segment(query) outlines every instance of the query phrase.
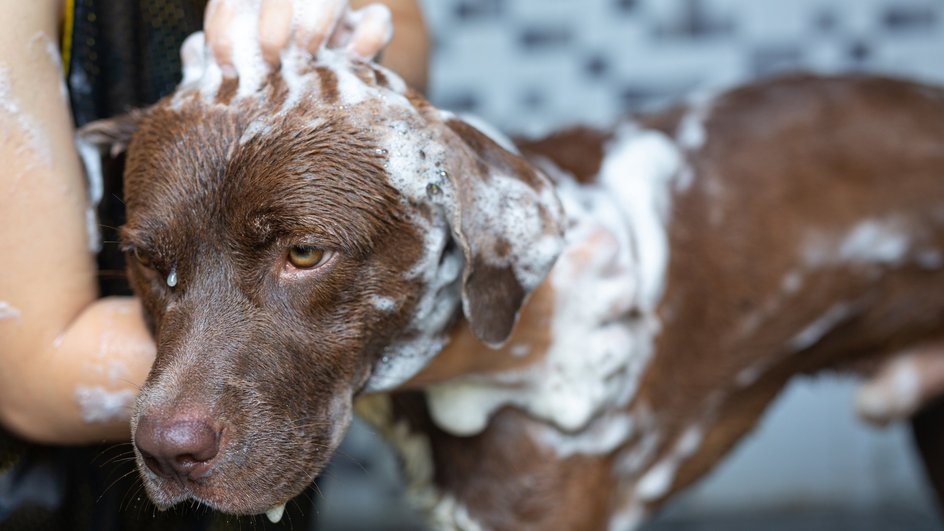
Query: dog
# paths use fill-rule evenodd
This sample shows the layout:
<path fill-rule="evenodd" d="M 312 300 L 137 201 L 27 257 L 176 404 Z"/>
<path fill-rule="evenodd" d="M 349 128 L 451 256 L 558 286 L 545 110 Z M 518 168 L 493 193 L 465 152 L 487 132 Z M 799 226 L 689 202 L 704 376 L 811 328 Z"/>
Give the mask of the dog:
<path fill-rule="evenodd" d="M 287 56 L 276 74 L 224 78 L 211 60 L 191 62 L 179 89 L 153 107 L 85 128 L 84 139 L 126 154 L 124 181 L 128 219 L 121 233 L 130 279 L 158 345 L 157 358 L 137 401 L 131 423 L 136 457 L 147 494 L 161 510 L 191 498 L 225 513 L 282 515 L 284 504 L 312 483 L 344 436 L 355 407 L 400 449 L 412 496 L 436 529 L 633 529 L 679 491 L 707 472 L 744 436 L 791 376 L 830 369 L 873 377 L 858 403 L 862 414 L 880 422 L 909 416 L 941 392 L 940 356 L 944 311 L 944 89 L 884 78 L 791 76 L 762 82 L 619 123 L 611 130 L 572 129 L 515 144 L 486 127 L 434 107 L 389 70 L 329 49 L 315 57 Z M 185 45 L 199 57 L 209 57 L 199 35 Z"/>

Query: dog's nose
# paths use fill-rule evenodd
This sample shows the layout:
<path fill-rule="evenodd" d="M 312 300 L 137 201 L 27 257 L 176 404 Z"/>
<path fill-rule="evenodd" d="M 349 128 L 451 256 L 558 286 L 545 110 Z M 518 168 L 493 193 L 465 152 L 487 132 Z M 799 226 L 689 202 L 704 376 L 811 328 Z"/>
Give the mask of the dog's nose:
<path fill-rule="evenodd" d="M 210 462 L 217 455 L 219 448 L 219 432 L 212 428 L 208 420 L 199 418 L 173 419 L 166 421 L 146 415 L 140 417 L 134 439 L 134 443 L 140 452 L 146 464 L 154 473 L 166 478 L 174 476 L 182 478 L 194 479 L 203 476 L 210 469 Z"/>

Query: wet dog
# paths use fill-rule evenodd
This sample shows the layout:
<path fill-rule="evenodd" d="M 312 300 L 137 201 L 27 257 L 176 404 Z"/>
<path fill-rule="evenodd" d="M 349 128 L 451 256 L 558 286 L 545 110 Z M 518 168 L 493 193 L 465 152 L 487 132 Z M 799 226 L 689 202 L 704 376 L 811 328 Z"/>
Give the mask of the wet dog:
<path fill-rule="evenodd" d="M 620 124 L 611 131 L 571 130 L 518 145 L 429 104 L 390 71 L 329 49 L 314 58 L 293 54 L 274 75 L 225 79 L 211 60 L 192 68 L 174 95 L 123 120 L 93 125 L 84 134 L 99 143 L 127 144 L 125 183 L 128 223 L 122 230 L 131 281 L 147 312 L 158 346 L 157 360 L 136 404 L 132 425 L 139 466 L 149 497 L 162 509 L 191 498 L 228 513 L 281 515 L 283 504 L 308 486 L 326 464 L 351 420 L 354 397 L 369 394 L 362 411 L 399 447 L 410 471 L 412 492 L 440 529 L 628 529 L 716 463 L 752 427 L 767 404 L 793 375 L 829 368 L 869 373 L 899 365 L 912 375 L 906 386 L 887 386 L 880 375 L 862 403 L 863 413 L 883 419 L 913 413 L 940 382 L 923 380 L 915 360 L 937 360 L 944 311 L 944 90 L 889 79 L 792 77 L 757 84 Z"/>

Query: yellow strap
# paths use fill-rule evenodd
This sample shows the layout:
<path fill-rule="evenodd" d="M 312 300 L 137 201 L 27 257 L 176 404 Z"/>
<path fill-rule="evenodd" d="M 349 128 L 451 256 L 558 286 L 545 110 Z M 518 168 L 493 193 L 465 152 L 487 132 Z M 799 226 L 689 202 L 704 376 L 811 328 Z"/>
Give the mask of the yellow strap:
<path fill-rule="evenodd" d="M 75 0 L 66 0 L 64 21 L 63 26 L 61 49 L 63 62 L 63 69 L 66 79 L 68 79 L 72 47 L 72 40 L 74 28 Z"/>

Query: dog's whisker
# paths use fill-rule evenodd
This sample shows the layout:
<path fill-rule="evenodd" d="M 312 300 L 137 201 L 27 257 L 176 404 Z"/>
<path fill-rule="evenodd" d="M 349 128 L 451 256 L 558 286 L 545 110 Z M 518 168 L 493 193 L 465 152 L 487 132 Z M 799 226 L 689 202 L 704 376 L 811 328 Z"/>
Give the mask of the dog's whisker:
<path fill-rule="evenodd" d="M 137 474 L 137 470 L 133 469 L 123 474 L 118 478 L 111 482 L 102 492 L 97 499 L 96 503 L 100 502 L 112 487 L 125 478 L 133 474 Z"/>
<path fill-rule="evenodd" d="M 92 459 L 92 463 L 103 457 L 105 454 L 116 450 L 125 446 L 131 447 L 132 443 L 128 441 L 125 442 L 120 442 L 111 444 L 107 446 L 98 452 Z"/>

